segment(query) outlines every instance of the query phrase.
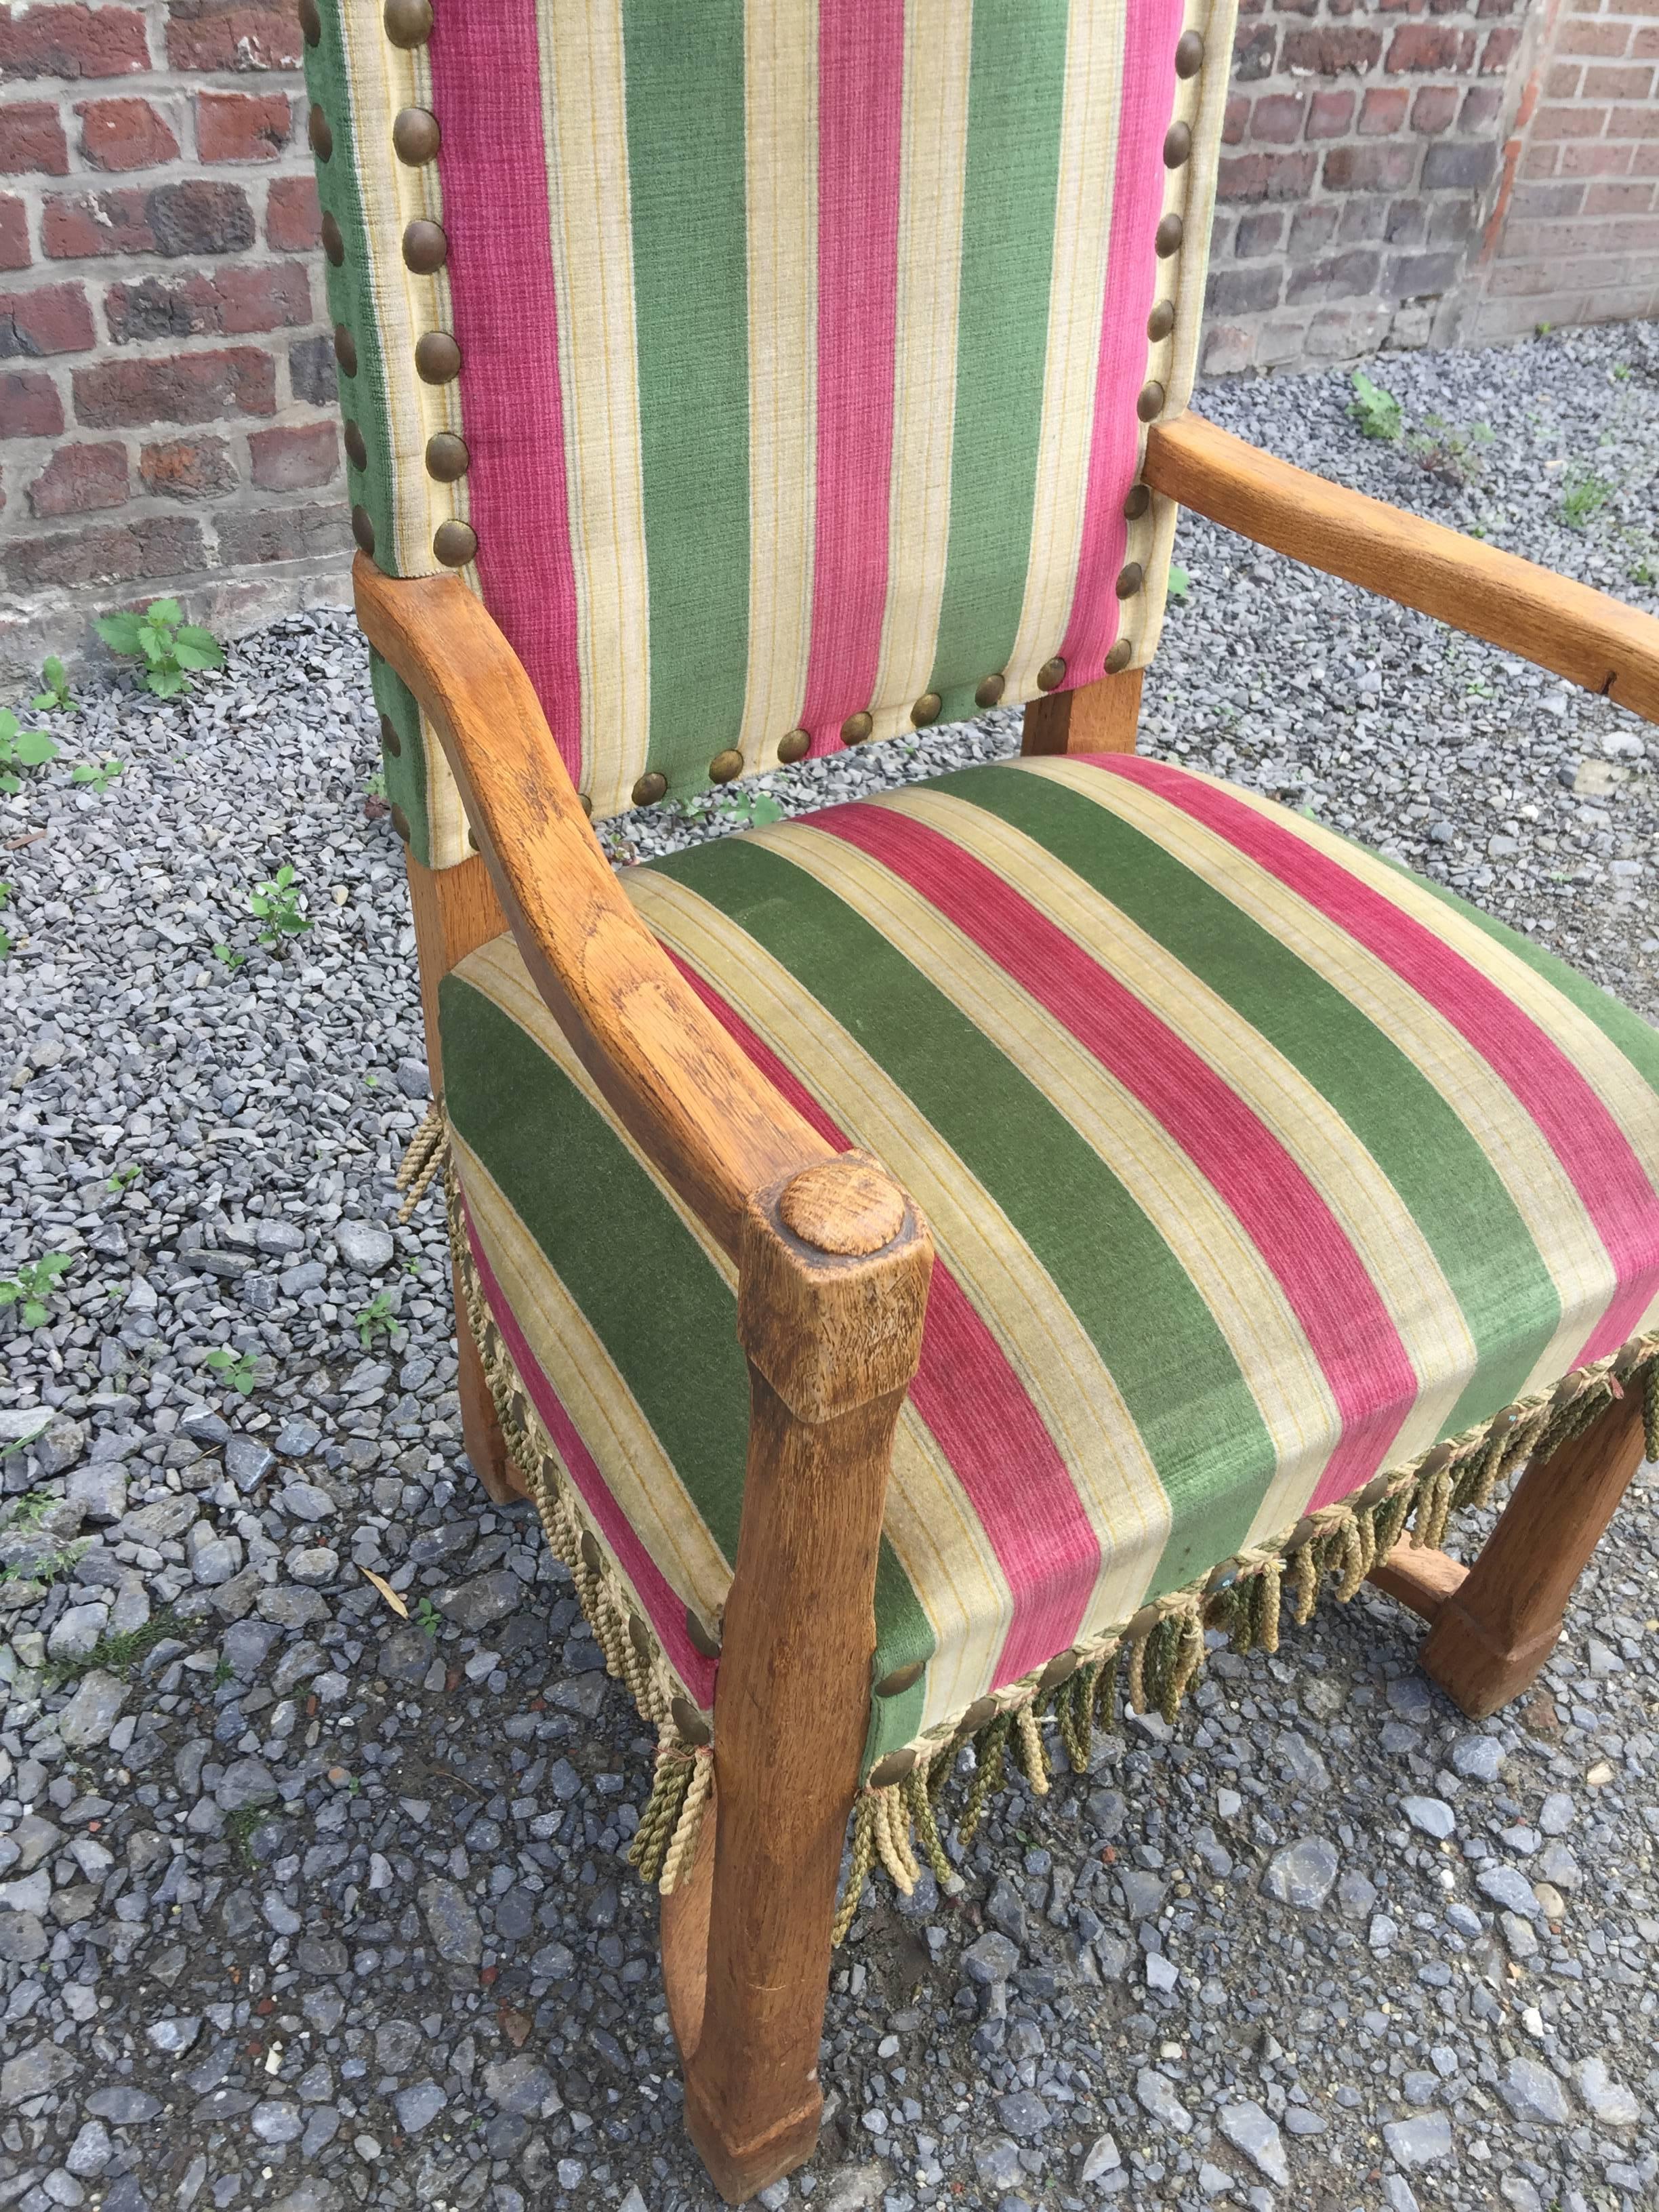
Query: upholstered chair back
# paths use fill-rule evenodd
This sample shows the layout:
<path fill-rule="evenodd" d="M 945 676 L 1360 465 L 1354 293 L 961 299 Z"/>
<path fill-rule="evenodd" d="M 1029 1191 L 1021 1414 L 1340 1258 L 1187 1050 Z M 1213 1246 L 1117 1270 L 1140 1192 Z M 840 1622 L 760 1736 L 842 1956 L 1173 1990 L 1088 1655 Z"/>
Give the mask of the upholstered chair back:
<path fill-rule="evenodd" d="M 1186 404 L 1198 336 L 1235 0 L 302 0 L 356 537 L 388 574 L 457 569 L 480 594 L 529 671 L 564 759 L 596 817 L 1145 664 L 1162 618 L 1174 510 L 1137 482 L 1147 424 Z M 466 830 L 447 770 L 409 694 L 379 665 L 389 793 L 416 857 L 439 866 L 466 857 Z"/>

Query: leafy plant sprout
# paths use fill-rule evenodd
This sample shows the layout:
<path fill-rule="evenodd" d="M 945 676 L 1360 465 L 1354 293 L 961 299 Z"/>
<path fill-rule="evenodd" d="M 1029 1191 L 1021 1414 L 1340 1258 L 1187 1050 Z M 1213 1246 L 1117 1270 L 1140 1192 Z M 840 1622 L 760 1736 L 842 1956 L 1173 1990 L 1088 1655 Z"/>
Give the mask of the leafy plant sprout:
<path fill-rule="evenodd" d="M 33 697 L 31 703 L 37 711 L 79 712 L 79 707 L 70 690 L 64 665 L 61 659 L 54 655 L 46 659 L 41 673 L 42 690 Z"/>
<path fill-rule="evenodd" d="M 15 1276 L 0 1281 L 0 1308 L 19 1304 L 24 1326 L 32 1328 L 42 1326 L 48 1321 L 50 1303 L 57 1296 L 59 1279 L 73 1264 L 72 1254 L 47 1254 L 38 1261 L 21 1265 Z"/>
<path fill-rule="evenodd" d="M 1613 486 L 1605 478 L 1589 471 L 1577 470 L 1564 479 L 1561 502 L 1563 518 L 1571 528 L 1582 529 L 1604 507 L 1613 495 Z"/>
<path fill-rule="evenodd" d="M 9 957 L 14 947 L 15 940 L 3 925 L 0 925 L 0 960 Z M 3 909 L 9 902 L 14 886 L 9 881 L 0 881 L 0 909 Z"/>
<path fill-rule="evenodd" d="M 110 755 L 99 763 L 78 763 L 72 769 L 71 782 L 76 785 L 89 787 L 100 795 L 124 773 L 125 763 Z"/>
<path fill-rule="evenodd" d="M 354 1317 L 362 1346 L 367 1350 L 371 1347 L 376 1333 L 383 1329 L 389 1336 L 395 1334 L 398 1323 L 390 1293 L 383 1289 Z"/>
<path fill-rule="evenodd" d="M 223 650 L 208 629 L 183 622 L 182 610 L 176 600 L 162 598 L 141 609 L 126 610 L 97 619 L 94 625 L 101 640 L 118 655 L 140 657 L 144 664 L 139 681 L 155 696 L 166 700 L 191 689 L 190 672 L 223 667 Z"/>
<path fill-rule="evenodd" d="M 137 1164 L 126 1164 L 116 1168 L 107 1181 L 106 1187 L 112 1193 L 125 1194 L 143 1174 L 143 1167 Z"/>
<path fill-rule="evenodd" d="M 244 1398 L 250 1396 L 255 1386 L 256 1356 L 251 1352 L 238 1353 L 222 1346 L 208 1353 L 203 1364 L 218 1373 L 225 1385 Z"/>
<path fill-rule="evenodd" d="M 14 711 L 0 708 L 0 792 L 13 795 L 23 788 L 17 769 L 41 765 L 56 757 L 60 749 L 54 739 L 45 731 L 23 731 Z"/>
<path fill-rule="evenodd" d="M 292 865 L 285 862 L 279 867 L 274 878 L 258 885 L 248 896 L 251 910 L 265 926 L 258 932 L 258 942 L 276 948 L 288 938 L 308 931 L 313 924 L 301 909 L 296 873 Z"/>
<path fill-rule="evenodd" d="M 1384 442 L 1398 442 L 1403 432 L 1403 413 L 1399 400 L 1360 370 L 1354 371 L 1351 380 L 1354 396 L 1346 410 L 1364 438 Z"/>
<path fill-rule="evenodd" d="M 429 1595 L 422 1595 L 414 1609 L 414 1618 L 416 1624 L 426 1634 L 435 1639 L 442 1625 L 442 1617 Z"/>

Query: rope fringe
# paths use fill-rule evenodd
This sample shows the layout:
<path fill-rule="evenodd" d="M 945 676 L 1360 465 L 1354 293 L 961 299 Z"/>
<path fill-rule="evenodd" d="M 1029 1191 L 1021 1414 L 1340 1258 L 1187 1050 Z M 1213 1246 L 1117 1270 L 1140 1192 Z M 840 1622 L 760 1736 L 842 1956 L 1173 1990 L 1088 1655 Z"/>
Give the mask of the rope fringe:
<path fill-rule="evenodd" d="M 400 1224 L 406 1223 L 445 1162 L 447 1150 L 447 1125 L 441 1101 L 434 1097 L 408 1146 L 396 1174 L 394 1188 L 409 1192 L 397 1218 Z"/>

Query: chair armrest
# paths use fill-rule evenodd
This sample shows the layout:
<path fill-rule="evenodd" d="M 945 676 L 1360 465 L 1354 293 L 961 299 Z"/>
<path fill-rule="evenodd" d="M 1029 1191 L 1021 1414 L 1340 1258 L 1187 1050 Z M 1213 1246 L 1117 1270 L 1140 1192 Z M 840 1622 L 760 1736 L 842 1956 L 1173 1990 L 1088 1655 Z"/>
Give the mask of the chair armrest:
<path fill-rule="evenodd" d="M 437 732 L 463 796 L 469 822 L 528 970 L 545 1001 L 614 1109 L 729 1252 L 735 1255 L 745 1209 L 753 1194 L 836 1154 L 755 1067 L 685 983 L 623 892 L 588 823 L 524 668 L 479 599 L 455 575 L 389 579 L 360 554 L 354 565 L 356 611 L 366 637 L 410 688 Z"/>
<path fill-rule="evenodd" d="M 1152 489 L 1249 538 L 1420 611 L 1610 698 L 1650 720 L 1659 720 L 1659 619 L 1519 557 L 1282 462 L 1189 412 L 1150 430 L 1143 474 Z"/>

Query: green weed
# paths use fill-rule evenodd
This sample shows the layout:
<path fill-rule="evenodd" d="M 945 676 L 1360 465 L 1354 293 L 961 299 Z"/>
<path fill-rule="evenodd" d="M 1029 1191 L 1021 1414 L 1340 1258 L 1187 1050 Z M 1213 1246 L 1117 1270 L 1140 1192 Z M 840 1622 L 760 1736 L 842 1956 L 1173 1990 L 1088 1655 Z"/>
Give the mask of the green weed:
<path fill-rule="evenodd" d="M 0 1572 L 0 1584 L 14 1584 L 25 1582 L 47 1586 L 60 1579 L 67 1578 L 94 1540 L 86 1538 L 74 1540 L 34 1559 L 15 1562 Z"/>
<path fill-rule="evenodd" d="M 41 765 L 56 757 L 60 749 L 53 738 L 44 731 L 24 731 L 13 711 L 0 708 L 0 792 L 14 795 L 23 787 L 17 769 Z"/>
<path fill-rule="evenodd" d="M 1564 479 L 1561 501 L 1563 518 L 1570 527 L 1581 530 L 1606 506 L 1614 489 L 1607 480 L 1589 471 L 1577 470 Z"/>
<path fill-rule="evenodd" d="M 129 1164 L 116 1168 L 107 1181 L 106 1187 L 112 1193 L 123 1194 L 142 1177 L 143 1170 L 140 1164 Z"/>
<path fill-rule="evenodd" d="M 97 763 L 78 763 L 72 769 L 71 781 L 73 784 L 89 787 L 101 796 L 124 772 L 125 763 L 112 755 Z"/>
<path fill-rule="evenodd" d="M 208 1353 L 202 1364 L 216 1372 L 226 1387 L 233 1389 L 244 1398 L 250 1396 L 255 1386 L 256 1355 L 251 1352 L 238 1353 L 222 1346 Z"/>
<path fill-rule="evenodd" d="M 416 1603 L 413 1616 L 416 1623 L 428 1636 L 435 1639 L 443 1624 L 443 1618 L 429 1595 L 422 1595 Z"/>
<path fill-rule="evenodd" d="M 246 955 L 235 951 L 225 942 L 216 943 L 212 949 L 214 956 L 229 969 L 234 969 L 246 963 Z"/>
<path fill-rule="evenodd" d="M 9 957 L 15 945 L 15 940 L 3 925 L 0 923 L 0 960 Z M 3 909 L 10 902 L 14 886 L 9 881 L 0 881 L 0 909 Z"/>
<path fill-rule="evenodd" d="M 1167 597 L 1179 602 L 1187 599 L 1190 590 L 1191 580 L 1188 573 L 1178 564 L 1171 562 L 1168 573 L 1166 586 Z"/>
<path fill-rule="evenodd" d="M 1407 449 L 1426 472 L 1464 486 L 1479 477 L 1482 467 L 1479 449 L 1492 444 L 1494 434 L 1487 424 L 1477 423 L 1466 432 L 1435 412 L 1425 416 L 1425 430 L 1413 433 L 1407 440 Z"/>
<path fill-rule="evenodd" d="M 376 1333 L 384 1330 L 388 1336 L 394 1334 L 398 1325 L 390 1293 L 383 1289 L 354 1317 L 362 1346 L 366 1349 L 371 1348 Z"/>
<path fill-rule="evenodd" d="M 253 915 L 265 925 L 258 933 L 258 942 L 274 948 L 288 938 L 307 931 L 313 927 L 312 921 L 301 909 L 296 873 L 291 864 L 283 863 L 273 879 L 258 884 L 249 895 L 249 905 Z"/>
<path fill-rule="evenodd" d="M 139 1661 L 158 1644 L 175 1635 L 184 1636 L 184 1626 L 171 1607 L 162 1607 L 137 1629 L 105 1635 L 84 1656 L 51 1663 L 46 1671 L 47 1688 L 54 1687 L 79 1673 L 98 1668 L 125 1680 Z"/>
<path fill-rule="evenodd" d="M 1364 371 L 1355 370 L 1351 380 L 1354 396 L 1346 410 L 1364 438 L 1384 442 L 1398 442 L 1403 432 L 1403 415 L 1400 402 L 1392 394 L 1375 383 Z"/>
<path fill-rule="evenodd" d="M 184 623 L 178 601 L 163 598 L 143 608 L 124 611 L 96 620 L 94 626 L 102 640 L 116 655 L 141 657 L 144 664 L 140 680 L 156 696 L 167 699 L 191 689 L 190 672 L 223 667 L 223 651 L 208 629 Z"/>
<path fill-rule="evenodd" d="M 79 707 L 70 692 L 64 664 L 58 656 L 49 656 L 44 663 L 41 676 L 42 691 L 33 697 L 31 703 L 37 711 L 79 712 Z"/>
<path fill-rule="evenodd" d="M 21 1304 L 23 1324 L 31 1328 L 44 1325 L 49 1317 L 49 1304 L 57 1294 L 59 1279 L 73 1264 L 73 1255 L 49 1254 L 36 1261 L 22 1264 L 15 1278 L 0 1280 L 0 1308 Z"/>

